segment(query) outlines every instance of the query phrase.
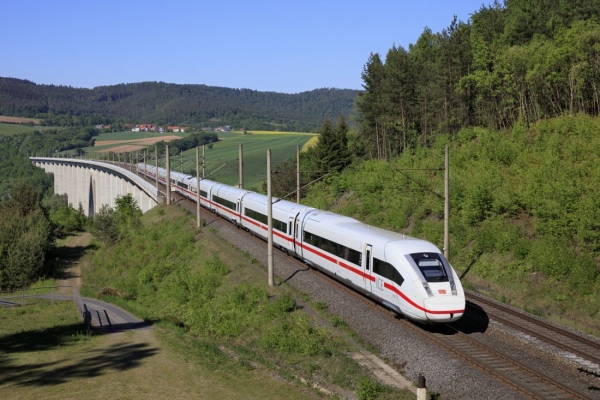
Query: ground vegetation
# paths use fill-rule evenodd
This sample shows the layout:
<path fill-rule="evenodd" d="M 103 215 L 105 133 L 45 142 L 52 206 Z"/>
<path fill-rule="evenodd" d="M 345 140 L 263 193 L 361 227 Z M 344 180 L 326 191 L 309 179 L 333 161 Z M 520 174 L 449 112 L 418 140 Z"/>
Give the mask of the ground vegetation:
<path fill-rule="evenodd" d="M 298 301 L 302 296 L 284 285 L 268 288 L 256 260 L 247 255 L 234 250 L 234 245 L 222 241 L 208 227 L 197 230 L 192 219 L 176 207 L 157 206 L 143 216 L 143 228 L 107 246 L 102 243 L 82 263 L 82 273 L 85 277 L 83 292 L 93 296 L 104 294 L 111 300 L 149 321 L 171 330 L 188 342 L 188 349 L 193 349 L 196 356 L 212 369 L 226 374 L 242 370 L 269 370 L 277 376 L 292 379 L 302 378 L 330 387 L 362 393 L 359 398 L 399 398 L 400 392 L 378 384 L 372 375 L 349 358 L 347 354 L 351 349 L 343 339 L 324 323 L 327 317 L 325 309 L 322 321 L 316 320 L 300 308 Z"/>
<path fill-rule="evenodd" d="M 311 185 L 302 203 L 354 217 L 369 224 L 427 239 L 443 248 L 444 192 L 444 148 L 449 145 L 450 161 L 450 259 L 468 287 L 487 292 L 535 313 L 573 324 L 590 332 L 599 332 L 600 255 L 599 190 L 596 183 L 600 177 L 600 138 L 596 133 L 600 128 L 600 118 L 580 114 L 543 120 L 528 127 L 518 124 L 510 130 L 498 131 L 486 128 L 462 128 L 453 142 L 449 136 L 439 136 L 429 146 L 419 145 L 390 160 L 365 160 L 353 163 L 341 173 Z"/>
<path fill-rule="evenodd" d="M 53 225 L 46 210 L 42 205 L 43 194 L 39 189 L 26 183 L 22 183 L 15 186 L 11 192 L 10 197 L 0 203 L 0 289 L 13 289 L 19 287 L 24 287 L 44 276 L 48 275 L 46 255 L 53 245 L 55 238 Z"/>

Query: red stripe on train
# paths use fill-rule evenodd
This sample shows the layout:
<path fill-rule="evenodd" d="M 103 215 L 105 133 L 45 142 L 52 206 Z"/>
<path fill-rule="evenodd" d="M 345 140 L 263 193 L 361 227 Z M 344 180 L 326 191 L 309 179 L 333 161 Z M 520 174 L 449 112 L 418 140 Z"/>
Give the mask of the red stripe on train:
<path fill-rule="evenodd" d="M 423 312 L 431 314 L 459 314 L 464 313 L 464 309 L 462 310 L 444 310 L 440 311 L 434 310 L 429 310 L 415 303 L 394 286 L 388 283 L 384 282 L 384 287 L 399 295 L 408 303 L 412 306 Z"/>

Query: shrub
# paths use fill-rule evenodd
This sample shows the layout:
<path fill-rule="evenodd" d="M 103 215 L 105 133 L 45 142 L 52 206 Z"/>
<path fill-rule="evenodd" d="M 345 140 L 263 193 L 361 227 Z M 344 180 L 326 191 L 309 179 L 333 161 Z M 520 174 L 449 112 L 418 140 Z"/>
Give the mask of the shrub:
<path fill-rule="evenodd" d="M 556 279 L 562 279 L 567 276 L 576 260 L 574 252 L 566 246 L 565 242 L 555 237 L 546 237 L 534 241 L 531 246 L 531 250 L 527 258 L 532 265 L 534 270 L 542 272 L 549 277 Z"/>
<path fill-rule="evenodd" d="M 302 316 L 293 314 L 289 317 L 282 321 L 278 319 L 277 323 L 272 323 L 267 326 L 264 333 L 260 339 L 260 344 L 264 349 L 275 350 L 282 353 L 293 354 L 297 354 L 305 356 L 322 355 L 328 355 L 329 353 L 326 347 L 326 339 L 327 335 L 326 330 L 311 326 L 308 320 Z"/>
<path fill-rule="evenodd" d="M 378 396 L 384 392 L 384 387 L 378 382 L 374 380 L 365 377 L 358 381 L 357 395 L 360 400 L 375 400 Z"/>
<path fill-rule="evenodd" d="M 119 233 L 117 223 L 115 216 L 114 210 L 107 205 L 103 205 L 99 211 L 95 214 L 92 226 L 92 232 L 97 238 L 101 240 L 104 245 L 109 246 L 115 243 L 119 237 Z"/>

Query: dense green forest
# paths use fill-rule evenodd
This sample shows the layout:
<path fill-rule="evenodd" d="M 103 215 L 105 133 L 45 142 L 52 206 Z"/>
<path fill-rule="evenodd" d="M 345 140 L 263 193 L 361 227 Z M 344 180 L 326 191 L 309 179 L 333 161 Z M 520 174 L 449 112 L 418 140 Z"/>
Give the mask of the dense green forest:
<path fill-rule="evenodd" d="M 437 34 L 426 28 L 417 41 L 406 49 L 394 45 L 383 58 L 379 53 L 371 54 L 364 67 L 362 75 L 365 91 L 360 93 L 356 102 L 360 133 L 355 150 L 374 158 L 385 159 L 399 154 L 405 149 L 420 144 L 429 145 L 437 135 L 449 135 L 454 138 L 461 128 L 468 126 L 484 126 L 493 129 L 507 129 L 519 121 L 526 126 L 546 118 L 582 112 L 596 116 L 600 110 L 600 0 L 506 0 L 503 4 L 497 1 L 474 12 L 468 22 L 453 20 L 447 28 Z"/>
<path fill-rule="evenodd" d="M 227 125 L 240 129 L 294 131 L 315 131 L 325 118 L 337 119 L 341 115 L 349 116 L 353 106 L 353 101 L 358 91 L 343 89 L 320 89 L 294 94 L 263 92 L 247 89 L 235 89 L 202 85 L 183 85 L 160 82 L 147 82 L 97 87 L 92 89 L 36 84 L 30 81 L 12 78 L 0 78 L 0 115 L 41 118 L 46 125 L 77 126 L 112 125 L 117 131 L 127 123 L 149 123 L 157 125 L 181 125 L 201 127 Z"/>

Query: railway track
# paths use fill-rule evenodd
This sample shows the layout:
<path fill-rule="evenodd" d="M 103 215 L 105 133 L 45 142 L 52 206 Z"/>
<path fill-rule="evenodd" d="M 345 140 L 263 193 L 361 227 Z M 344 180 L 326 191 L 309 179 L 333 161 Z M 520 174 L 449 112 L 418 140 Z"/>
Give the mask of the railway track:
<path fill-rule="evenodd" d="M 530 367 L 513 357 L 489 346 L 474 335 L 464 333 L 449 325 L 445 325 L 442 331 L 415 323 L 397 316 L 392 312 L 356 292 L 345 285 L 318 271 L 311 270 L 315 275 L 327 280 L 331 284 L 355 297 L 360 301 L 368 303 L 371 307 L 402 324 L 416 334 L 435 344 L 498 380 L 512 387 L 527 397 L 535 399 L 576 399 L 591 400 L 595 398 L 554 379 L 538 369 Z M 294 259 L 295 262 L 301 262 Z"/>
<path fill-rule="evenodd" d="M 535 399 L 593 399 L 586 394 L 558 381 L 549 376 L 539 369 L 530 367 L 519 360 L 487 345 L 484 341 L 477 339 L 475 335 L 468 335 L 448 326 L 449 329 L 453 330 L 454 334 L 436 335 L 428 336 L 428 339 L 434 341 L 441 347 L 467 361 L 476 367 L 503 382 L 511 386 L 526 396 Z"/>
<path fill-rule="evenodd" d="M 405 327 L 426 340 L 435 344 L 499 381 L 513 388 L 527 398 L 542 399 L 597 399 L 570 386 L 565 382 L 560 382 L 547 375 L 543 371 L 526 365 L 506 352 L 492 348 L 474 334 L 466 334 L 448 325 L 443 327 L 442 333 L 436 328 L 420 325 L 402 318 L 398 318 L 394 313 L 325 274 L 311 269 L 314 276 L 324 279 L 331 285 L 344 291 L 375 310 Z M 304 263 L 293 257 L 288 257 L 289 261 L 306 269 Z M 244 234 L 252 237 L 260 246 L 264 246 L 264 241 L 244 231 Z M 202 208 L 202 215 L 223 220 Z M 187 208 L 195 207 L 195 203 L 186 199 L 189 203 Z M 532 324 L 539 322 L 535 320 Z"/>
<path fill-rule="evenodd" d="M 488 317 L 527 334 L 533 337 L 550 344 L 561 350 L 574 354 L 596 365 L 596 368 L 600 370 L 600 343 L 591 340 L 585 337 L 551 324 L 527 314 L 522 313 L 499 303 L 490 300 L 474 292 L 469 292 L 467 295 L 468 302 L 485 306 L 485 312 Z"/>

